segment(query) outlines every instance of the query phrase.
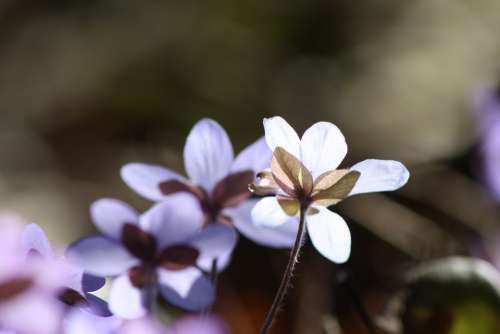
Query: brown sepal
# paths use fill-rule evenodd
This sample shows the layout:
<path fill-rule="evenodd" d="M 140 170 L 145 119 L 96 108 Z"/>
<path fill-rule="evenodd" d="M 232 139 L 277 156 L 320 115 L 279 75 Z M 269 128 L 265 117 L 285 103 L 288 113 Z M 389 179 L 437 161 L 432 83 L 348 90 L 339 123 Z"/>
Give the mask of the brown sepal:
<path fill-rule="evenodd" d="M 313 201 L 328 200 L 341 200 L 346 198 L 349 194 L 353 188 L 359 178 L 361 174 L 357 171 L 349 171 L 340 177 L 334 184 L 329 187 L 325 189 L 321 189 L 315 192 L 313 196 Z"/>
<path fill-rule="evenodd" d="M 6 282 L 0 283 L 0 302 L 9 299 L 18 295 L 24 292 L 30 288 L 33 284 L 33 282 L 30 278 L 26 278 L 20 277 Z"/>
<path fill-rule="evenodd" d="M 213 191 L 212 197 L 215 203 L 217 203 L 221 208 L 234 206 L 242 202 L 252 196 L 248 188 L 248 184 L 252 182 L 254 177 L 253 171 L 248 170 L 231 174 L 230 174 L 216 184 Z"/>
<path fill-rule="evenodd" d="M 277 147 L 274 151 L 271 163 L 271 168 L 274 180 L 284 192 L 293 197 L 297 197 L 301 196 L 306 197 L 311 193 L 313 186 L 313 179 L 311 174 L 303 164 L 298 159 L 281 147 Z"/>
<path fill-rule="evenodd" d="M 285 213 L 289 216 L 296 216 L 300 209 L 300 203 L 297 199 L 284 196 L 276 196 L 277 200 L 280 206 Z"/>
<path fill-rule="evenodd" d="M 169 247 L 162 251 L 159 257 L 158 262 L 160 266 L 166 269 L 175 271 L 184 269 L 191 266 L 195 265 L 197 259 L 199 255 L 199 251 L 191 246 L 185 245 L 178 245 Z"/>
<path fill-rule="evenodd" d="M 156 251 L 156 241 L 154 237 L 150 234 L 144 231 L 136 225 L 127 223 L 123 225 L 121 239 L 123 243 L 129 252 L 138 258 L 144 261 L 151 261 L 154 259 Z"/>

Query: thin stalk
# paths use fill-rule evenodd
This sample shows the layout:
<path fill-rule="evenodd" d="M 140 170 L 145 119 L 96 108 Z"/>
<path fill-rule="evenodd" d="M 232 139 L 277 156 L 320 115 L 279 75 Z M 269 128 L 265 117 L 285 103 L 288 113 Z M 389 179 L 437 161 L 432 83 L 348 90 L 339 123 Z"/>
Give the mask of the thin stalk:
<path fill-rule="evenodd" d="M 214 294 L 217 294 L 217 283 L 218 277 L 217 262 L 217 258 L 213 258 L 211 268 L 209 275 L 209 277 L 214 289 Z M 212 311 L 213 306 L 213 302 L 204 310 L 202 314 L 204 317 L 208 317 Z"/>
<path fill-rule="evenodd" d="M 262 326 L 259 334 L 267 334 L 271 327 L 276 316 L 280 306 L 284 298 L 288 287 L 290 283 L 295 266 L 298 261 L 299 254 L 301 248 L 304 231 L 305 219 L 305 215 L 307 210 L 307 206 L 303 205 L 300 210 L 300 217 L 298 230 L 294 245 L 291 251 L 288 263 L 282 278 L 281 282 L 270 309 Z"/>

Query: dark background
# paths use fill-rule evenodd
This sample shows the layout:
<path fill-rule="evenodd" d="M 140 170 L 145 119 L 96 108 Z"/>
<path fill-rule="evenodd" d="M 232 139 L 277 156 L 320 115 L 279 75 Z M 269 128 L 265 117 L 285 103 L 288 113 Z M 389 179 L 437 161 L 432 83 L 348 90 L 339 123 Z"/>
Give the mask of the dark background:
<path fill-rule="evenodd" d="M 215 118 L 228 132 L 237 151 L 263 134 L 262 117 L 281 114 L 299 131 L 320 120 L 335 122 L 345 133 L 350 150 L 345 166 L 369 157 L 404 161 L 412 174 L 409 185 L 397 193 L 358 196 L 339 205 L 338 210 L 349 222 L 353 235 L 353 259 L 339 267 L 325 260 L 307 244 L 278 327 L 282 333 L 334 333 L 338 318 L 344 333 L 366 333 L 355 306 L 356 294 L 375 317 L 402 283 L 404 273 L 419 262 L 454 254 L 471 254 L 488 258 L 483 241 L 496 238 L 500 217 L 497 205 L 481 183 L 481 161 L 471 103 L 477 88 L 497 82 L 500 64 L 500 2 L 492 0 L 401 1 L 397 0 L 196 1 L 112 0 L 1 0 L 0 5 L 0 208 L 14 210 L 45 227 L 52 240 L 61 246 L 93 230 L 87 211 L 91 202 L 100 197 L 118 197 L 144 209 L 148 204 L 126 187 L 119 177 L 119 167 L 130 161 L 161 163 L 182 172 L 182 150 L 187 132 L 200 117 Z M 287 251 L 268 250 L 242 239 L 229 270 L 221 277 L 216 311 L 227 319 L 235 333 L 256 333 L 272 299 L 287 258 Z M 351 289 L 337 283 L 346 279 Z"/>

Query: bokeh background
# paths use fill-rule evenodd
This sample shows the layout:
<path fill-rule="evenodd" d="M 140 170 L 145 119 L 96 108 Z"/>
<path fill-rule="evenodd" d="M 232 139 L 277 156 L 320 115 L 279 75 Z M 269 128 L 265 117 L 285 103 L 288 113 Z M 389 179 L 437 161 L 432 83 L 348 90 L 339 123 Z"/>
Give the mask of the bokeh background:
<path fill-rule="evenodd" d="M 61 246 L 93 231 L 88 212 L 89 203 L 100 197 L 117 197 L 144 209 L 149 204 L 126 187 L 119 177 L 119 168 L 126 162 L 137 161 L 163 164 L 183 172 L 182 150 L 189 128 L 202 117 L 214 118 L 226 128 L 237 151 L 263 134 L 262 117 L 277 115 L 285 117 L 300 132 L 319 119 L 336 123 L 346 135 L 350 151 L 345 166 L 367 157 L 400 160 L 408 166 L 412 174 L 409 185 L 394 194 L 365 195 L 347 200 L 336 208 L 349 222 L 353 235 L 353 257 L 342 267 L 328 262 L 306 244 L 291 289 L 276 328 L 276 333 L 368 333 L 366 322 L 375 322 L 379 333 L 401 333 L 398 311 L 392 310 L 405 286 L 405 277 L 415 266 L 450 255 L 470 255 L 494 262 L 494 243 L 500 236 L 500 208 L 483 183 L 481 150 L 472 101 L 479 88 L 497 84 L 500 72 L 500 2 L 493 0 L 369 0 L 217 1 L 124 0 L 0 0 L 0 208 L 13 210 L 44 227 L 52 240 Z M 221 276 L 216 311 L 227 320 L 236 334 L 256 333 L 271 301 L 287 259 L 287 251 L 265 249 L 243 239 L 236 250 L 231 267 Z"/>

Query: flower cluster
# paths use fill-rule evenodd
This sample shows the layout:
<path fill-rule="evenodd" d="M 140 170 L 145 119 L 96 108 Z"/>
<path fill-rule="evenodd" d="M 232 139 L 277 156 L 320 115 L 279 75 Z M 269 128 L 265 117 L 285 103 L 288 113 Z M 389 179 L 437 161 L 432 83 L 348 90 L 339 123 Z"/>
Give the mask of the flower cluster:
<path fill-rule="evenodd" d="M 323 256 L 340 264 L 348 259 L 351 248 L 350 232 L 344 220 L 328 208 L 351 195 L 370 192 L 395 190 L 407 182 L 409 174 L 405 167 L 397 161 L 366 160 L 351 167 L 338 169 L 347 152 L 347 146 L 340 130 L 333 124 L 324 122 L 316 123 L 305 132 L 301 139 L 285 120 L 279 117 L 264 120 L 265 136 L 247 147 L 235 157 L 231 143 L 224 129 L 213 120 L 203 119 L 194 126 L 187 138 L 184 150 L 184 160 L 187 177 L 161 166 L 141 163 L 128 163 L 121 169 L 121 176 L 125 183 L 136 192 L 152 202 L 149 209 L 140 212 L 118 199 L 104 198 L 92 203 L 90 211 L 92 220 L 99 233 L 76 241 L 64 252 L 54 250 L 44 233 L 37 225 L 32 224 L 22 227 L 11 217 L 3 218 L 0 259 L 0 329 L 16 333 L 104 333 L 114 334 L 131 333 L 226 334 L 228 329 L 221 321 L 207 314 L 216 297 L 216 278 L 229 264 L 240 234 L 261 245 L 276 248 L 292 248 L 291 261 L 282 286 L 286 286 L 300 247 L 305 225 L 313 245 Z M 166 327 L 155 321 L 155 306 L 159 298 L 171 305 L 189 312 L 202 312 L 203 316 L 184 318 Z M 107 298 L 101 299 L 94 293 L 105 285 L 106 279 L 111 281 Z M 40 314 L 34 321 L 26 321 L 35 310 Z"/>

